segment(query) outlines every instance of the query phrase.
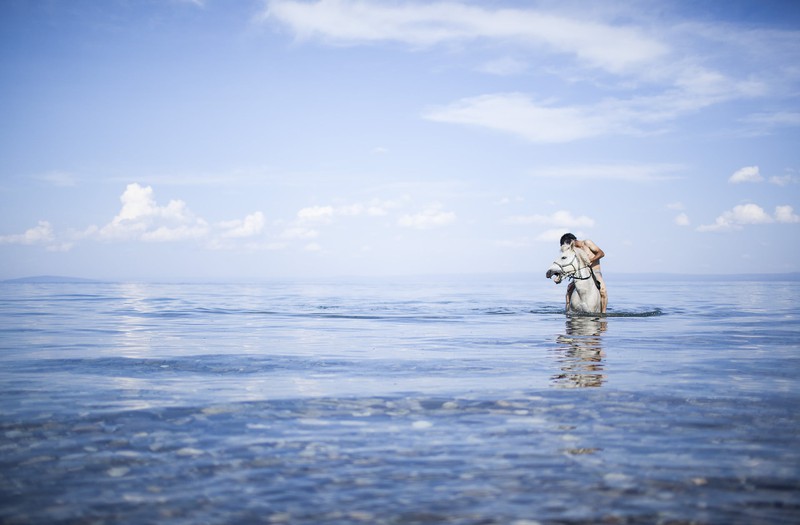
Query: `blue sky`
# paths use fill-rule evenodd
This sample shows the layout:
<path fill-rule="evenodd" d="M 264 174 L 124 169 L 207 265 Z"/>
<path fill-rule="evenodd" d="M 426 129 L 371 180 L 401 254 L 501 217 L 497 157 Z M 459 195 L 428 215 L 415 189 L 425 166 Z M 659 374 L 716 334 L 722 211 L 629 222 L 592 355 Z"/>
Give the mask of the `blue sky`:
<path fill-rule="evenodd" d="M 557 237 L 570 230 L 605 249 L 605 273 L 650 272 L 701 273 L 800 272 L 800 6 L 780 1 L 434 2 L 161 0 L 128 2 L 6 0 L 0 10 L 0 278 L 50 274 L 109 279 L 266 279 L 277 277 L 443 273 L 544 272 L 557 253 Z"/>

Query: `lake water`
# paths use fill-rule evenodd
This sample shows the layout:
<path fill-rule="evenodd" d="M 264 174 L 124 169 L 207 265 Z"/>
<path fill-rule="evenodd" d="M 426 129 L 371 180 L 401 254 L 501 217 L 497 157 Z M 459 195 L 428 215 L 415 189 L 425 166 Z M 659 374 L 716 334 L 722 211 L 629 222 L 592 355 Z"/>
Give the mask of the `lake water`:
<path fill-rule="evenodd" d="M 567 318 L 562 312 L 563 290 L 538 275 L 518 278 L 413 279 L 265 284 L 0 284 L 0 523 L 207 523 L 534 524 L 647 523 L 792 524 L 800 522 L 800 282 L 651 281 L 608 277 L 611 316 Z"/>

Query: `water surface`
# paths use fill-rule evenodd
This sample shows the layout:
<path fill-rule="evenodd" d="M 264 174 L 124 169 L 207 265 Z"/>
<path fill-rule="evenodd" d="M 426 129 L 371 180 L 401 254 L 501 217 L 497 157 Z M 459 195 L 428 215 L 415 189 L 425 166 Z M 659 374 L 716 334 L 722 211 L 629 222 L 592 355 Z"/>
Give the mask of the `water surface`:
<path fill-rule="evenodd" d="M 800 420 L 798 282 L 614 282 L 609 317 L 566 317 L 562 312 L 563 288 L 544 287 L 538 279 L 474 279 L 245 284 L 0 284 L 0 520 L 4 523 L 498 523 L 796 523 L 800 517 Z"/>

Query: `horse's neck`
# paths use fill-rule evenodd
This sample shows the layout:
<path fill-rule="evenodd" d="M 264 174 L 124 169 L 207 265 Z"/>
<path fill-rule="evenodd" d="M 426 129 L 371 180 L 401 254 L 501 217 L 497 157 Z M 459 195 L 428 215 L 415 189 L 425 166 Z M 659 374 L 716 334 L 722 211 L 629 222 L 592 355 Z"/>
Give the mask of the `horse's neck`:
<path fill-rule="evenodd" d="M 574 279 L 575 286 L 570 303 L 570 307 L 573 311 L 582 312 L 600 312 L 600 295 L 594 280 L 590 275 L 588 279 Z"/>
<path fill-rule="evenodd" d="M 588 299 L 591 295 L 600 294 L 590 269 L 588 267 L 581 270 L 576 277 L 580 277 L 573 280 L 576 290 L 580 296 Z"/>
<path fill-rule="evenodd" d="M 578 272 L 582 274 L 580 279 L 573 279 L 577 290 L 583 295 L 591 292 L 592 288 L 597 288 L 593 280 L 590 275 L 582 275 L 585 274 L 589 274 L 588 270 Z M 589 278 L 582 278 L 587 277 Z"/>

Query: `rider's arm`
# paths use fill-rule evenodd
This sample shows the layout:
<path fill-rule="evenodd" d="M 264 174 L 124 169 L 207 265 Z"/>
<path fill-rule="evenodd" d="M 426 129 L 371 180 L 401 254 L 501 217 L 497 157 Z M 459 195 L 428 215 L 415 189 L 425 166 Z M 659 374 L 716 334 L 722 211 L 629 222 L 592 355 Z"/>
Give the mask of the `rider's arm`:
<path fill-rule="evenodd" d="M 587 239 L 583 241 L 577 241 L 575 244 L 579 247 L 584 247 L 588 249 L 592 255 L 589 261 L 589 266 L 597 262 L 604 257 L 605 253 L 596 245 L 592 241 Z M 580 242 L 580 244 L 577 243 Z"/>

